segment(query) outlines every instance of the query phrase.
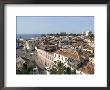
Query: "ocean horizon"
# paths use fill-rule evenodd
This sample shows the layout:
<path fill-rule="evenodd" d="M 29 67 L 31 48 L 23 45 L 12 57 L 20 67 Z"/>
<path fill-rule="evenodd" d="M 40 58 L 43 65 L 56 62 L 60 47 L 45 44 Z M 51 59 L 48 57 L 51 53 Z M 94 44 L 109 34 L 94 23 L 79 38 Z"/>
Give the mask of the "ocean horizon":
<path fill-rule="evenodd" d="M 39 37 L 42 35 L 40 34 L 16 34 L 16 38 L 18 39 L 22 38 L 20 39 L 29 39 Z"/>

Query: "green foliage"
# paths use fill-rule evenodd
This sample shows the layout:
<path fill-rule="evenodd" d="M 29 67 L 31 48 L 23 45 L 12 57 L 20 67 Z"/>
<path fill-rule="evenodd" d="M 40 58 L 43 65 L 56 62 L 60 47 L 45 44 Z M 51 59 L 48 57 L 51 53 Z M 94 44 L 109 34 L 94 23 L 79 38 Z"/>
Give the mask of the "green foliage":
<path fill-rule="evenodd" d="M 33 74 L 33 67 L 28 65 L 27 63 L 24 63 L 22 69 L 20 70 L 16 70 L 17 74 Z"/>
<path fill-rule="evenodd" d="M 71 68 L 69 67 L 65 67 L 63 63 L 60 61 L 58 62 L 49 70 L 50 74 L 76 74 L 76 70 L 71 70 Z"/>
<path fill-rule="evenodd" d="M 66 74 L 71 74 L 71 68 L 67 67 L 66 70 Z"/>

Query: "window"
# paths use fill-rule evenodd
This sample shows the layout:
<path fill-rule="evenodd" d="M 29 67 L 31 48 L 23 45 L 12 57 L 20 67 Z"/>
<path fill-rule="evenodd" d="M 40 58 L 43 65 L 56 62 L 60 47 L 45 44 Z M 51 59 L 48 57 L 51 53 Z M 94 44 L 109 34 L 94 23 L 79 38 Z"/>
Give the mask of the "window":
<path fill-rule="evenodd" d="M 56 53 L 55 56 L 56 58 Z"/>
<path fill-rule="evenodd" d="M 72 60 L 69 61 L 72 62 Z"/>
<path fill-rule="evenodd" d="M 65 58 L 65 61 L 67 61 L 67 58 Z"/>
<path fill-rule="evenodd" d="M 62 59 L 63 61 L 63 56 Z"/>
<path fill-rule="evenodd" d="M 60 56 L 59 54 L 59 58 L 60 60 Z"/>

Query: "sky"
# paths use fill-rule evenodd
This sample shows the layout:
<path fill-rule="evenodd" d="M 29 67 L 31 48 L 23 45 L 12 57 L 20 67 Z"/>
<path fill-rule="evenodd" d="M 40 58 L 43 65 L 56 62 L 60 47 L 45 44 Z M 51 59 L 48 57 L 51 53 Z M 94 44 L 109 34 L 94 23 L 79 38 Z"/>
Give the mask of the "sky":
<path fill-rule="evenodd" d="M 17 16 L 16 18 L 17 22 L 16 20 L 17 30 L 17 34 L 41 34 L 56 33 L 64 32 L 69 33 L 80 33 L 86 31 L 90 31 L 94 32 L 94 17 L 92 16 Z"/>

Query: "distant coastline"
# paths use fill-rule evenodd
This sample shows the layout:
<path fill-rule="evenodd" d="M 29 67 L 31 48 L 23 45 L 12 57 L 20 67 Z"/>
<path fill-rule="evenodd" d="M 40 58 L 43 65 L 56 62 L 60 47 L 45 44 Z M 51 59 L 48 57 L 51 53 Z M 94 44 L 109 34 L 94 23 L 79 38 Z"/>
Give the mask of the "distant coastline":
<path fill-rule="evenodd" d="M 22 38 L 23 39 L 29 39 L 39 37 L 42 35 L 40 34 L 16 34 L 16 38 L 18 39 Z"/>

